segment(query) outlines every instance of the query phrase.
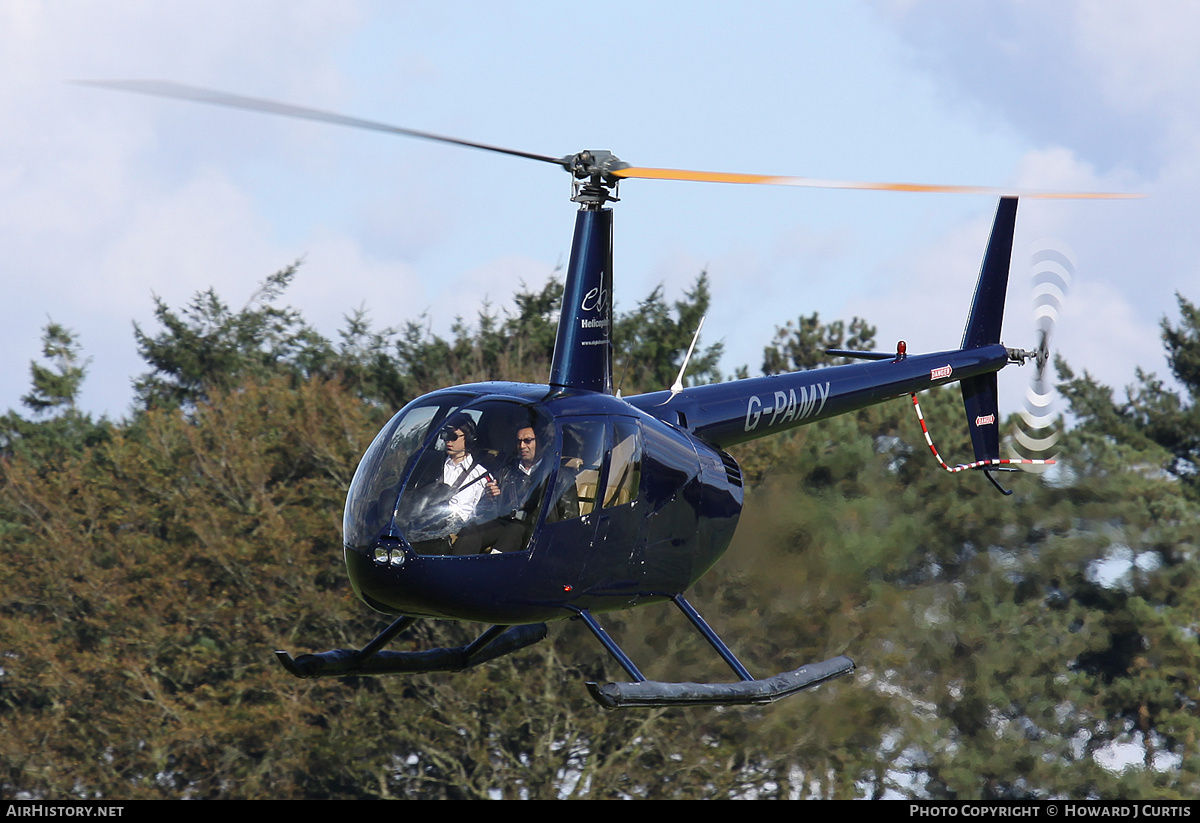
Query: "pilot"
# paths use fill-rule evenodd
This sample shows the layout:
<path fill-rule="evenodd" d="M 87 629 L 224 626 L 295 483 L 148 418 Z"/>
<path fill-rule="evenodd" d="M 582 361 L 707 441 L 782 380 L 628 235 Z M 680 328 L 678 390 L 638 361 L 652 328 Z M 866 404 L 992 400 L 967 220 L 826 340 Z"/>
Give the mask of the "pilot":
<path fill-rule="evenodd" d="M 475 511 L 490 476 L 485 467 L 476 461 L 471 453 L 475 439 L 475 424 L 467 415 L 459 415 L 451 420 L 443 429 L 440 436 L 444 444 L 445 452 L 441 481 L 450 490 L 447 506 L 449 512 L 458 523 L 466 523 L 474 518 Z"/>

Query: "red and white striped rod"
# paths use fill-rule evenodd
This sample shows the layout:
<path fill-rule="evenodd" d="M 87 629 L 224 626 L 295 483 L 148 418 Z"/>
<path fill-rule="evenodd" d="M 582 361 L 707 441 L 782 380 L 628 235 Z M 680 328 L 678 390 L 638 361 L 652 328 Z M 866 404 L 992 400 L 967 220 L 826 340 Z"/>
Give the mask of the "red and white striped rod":
<path fill-rule="evenodd" d="M 970 469 L 1009 464 L 1042 465 L 1049 465 L 1054 464 L 1056 460 L 1002 458 L 983 460 L 951 467 L 942 458 L 934 445 L 918 401 L 917 395 L 913 393 L 911 395 L 918 418 L 928 446 L 942 468 L 951 473 L 955 473 Z"/>

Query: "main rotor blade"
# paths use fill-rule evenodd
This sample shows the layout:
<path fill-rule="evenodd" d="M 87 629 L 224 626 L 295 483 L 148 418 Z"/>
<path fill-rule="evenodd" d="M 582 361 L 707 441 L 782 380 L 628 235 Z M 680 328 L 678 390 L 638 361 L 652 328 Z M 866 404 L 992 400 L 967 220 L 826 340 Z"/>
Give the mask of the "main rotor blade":
<path fill-rule="evenodd" d="M 627 166 L 622 168 L 619 161 L 602 169 L 579 167 L 576 161 L 588 154 L 555 157 L 506 148 L 275 101 L 233 94 L 165 81 L 145 80 L 83 80 L 76 84 L 185 100 L 389 133 L 472 148 L 554 164 L 580 176 L 599 171 L 610 177 L 792 186 L 821 188 L 979 194 L 1049 199 L 1134 199 L 1145 195 L 1122 193 L 1027 191 L 992 187 L 899 183 L 842 181 L 786 176 L 731 173 Z"/>
<path fill-rule="evenodd" d="M 620 178 L 653 179 L 808 187 L 840 189 L 880 190 L 910 192 L 954 193 L 1049 199 L 1135 199 L 1145 196 L 1140 194 L 1116 193 L 1027 191 L 994 187 L 826 180 L 803 177 L 699 171 L 674 169 L 636 167 L 627 167 L 611 171 L 612 176 Z"/>
<path fill-rule="evenodd" d="M 192 101 L 328 123 L 395 134 L 463 146 L 566 166 L 563 158 L 553 157 L 495 146 L 382 123 L 290 104 L 221 92 L 164 81 L 142 80 L 91 81 L 73 81 L 78 84 Z"/>

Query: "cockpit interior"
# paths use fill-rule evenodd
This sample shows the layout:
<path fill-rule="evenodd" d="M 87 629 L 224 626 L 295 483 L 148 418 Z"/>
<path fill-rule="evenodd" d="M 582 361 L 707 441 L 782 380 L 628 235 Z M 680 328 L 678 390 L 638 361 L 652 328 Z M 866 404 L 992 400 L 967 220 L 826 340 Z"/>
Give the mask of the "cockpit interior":
<path fill-rule="evenodd" d="M 501 397 L 438 392 L 411 403 L 395 415 L 369 446 L 349 490 L 344 522 L 345 544 L 367 550 L 382 537 L 402 538 L 420 555 L 494 554 L 528 550 L 539 525 L 587 517 L 597 510 L 629 505 L 637 501 L 642 470 L 642 437 L 637 418 L 604 416 L 553 417 L 540 403 Z"/>

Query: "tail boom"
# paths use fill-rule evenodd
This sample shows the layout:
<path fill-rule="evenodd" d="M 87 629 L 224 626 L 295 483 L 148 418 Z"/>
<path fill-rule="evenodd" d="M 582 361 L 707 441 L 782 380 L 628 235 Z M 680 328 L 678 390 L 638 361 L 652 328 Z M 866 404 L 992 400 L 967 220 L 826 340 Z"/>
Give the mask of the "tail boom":
<path fill-rule="evenodd" d="M 878 353 L 870 354 L 872 362 L 767 376 L 670 392 L 658 392 L 629 399 L 632 404 L 721 448 L 808 423 L 951 382 L 960 382 L 976 460 L 970 467 L 995 466 L 999 460 L 999 417 L 996 372 L 1013 360 L 1013 354 L 1000 343 L 1018 201 L 1015 197 L 1000 199 L 959 350 L 910 357 L 901 346 L 894 357 Z"/>
<path fill-rule="evenodd" d="M 629 402 L 643 411 L 689 431 L 712 445 L 723 448 L 934 387 L 997 371 L 1009 362 L 1006 348 L 998 344 L 974 349 L 905 356 L 868 363 L 830 367 L 688 388 L 672 396 L 668 390 L 629 398 Z"/>

